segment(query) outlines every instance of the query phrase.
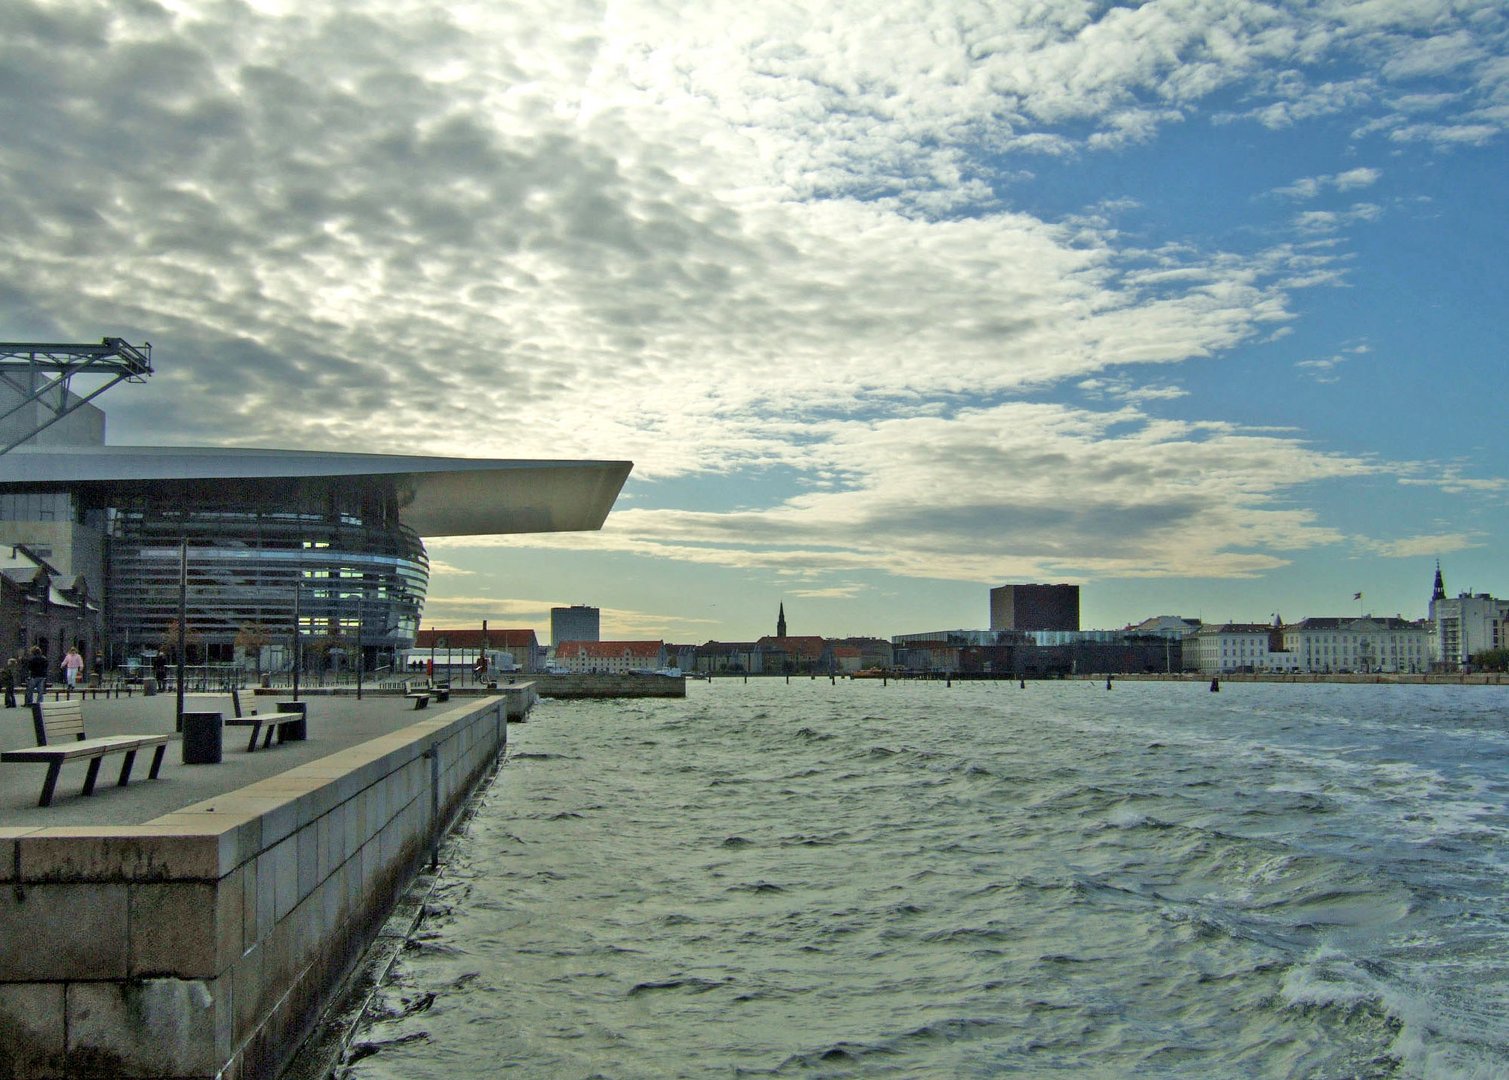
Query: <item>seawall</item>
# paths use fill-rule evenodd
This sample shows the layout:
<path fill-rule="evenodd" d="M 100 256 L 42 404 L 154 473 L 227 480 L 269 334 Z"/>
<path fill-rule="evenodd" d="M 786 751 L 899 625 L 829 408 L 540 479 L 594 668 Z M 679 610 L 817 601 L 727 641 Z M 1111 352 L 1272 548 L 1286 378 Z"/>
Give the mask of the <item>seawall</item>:
<path fill-rule="evenodd" d="M 406 727 L 139 825 L 0 829 L 0 1077 L 260 1078 L 276 1076 L 293 1054 L 473 790 L 505 747 L 511 698 L 517 714 L 521 695 L 516 692 L 432 707 Z"/>

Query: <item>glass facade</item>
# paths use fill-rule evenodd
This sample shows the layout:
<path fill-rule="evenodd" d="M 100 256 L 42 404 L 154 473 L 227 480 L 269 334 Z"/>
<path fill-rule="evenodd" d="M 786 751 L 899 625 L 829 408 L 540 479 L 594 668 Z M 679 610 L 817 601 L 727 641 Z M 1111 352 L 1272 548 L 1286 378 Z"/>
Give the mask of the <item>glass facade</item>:
<path fill-rule="evenodd" d="M 290 646 L 296 617 L 304 641 L 338 641 L 348 650 L 358 641 L 372 659 L 413 645 L 428 584 L 428 560 L 420 537 L 400 523 L 391 483 L 329 480 L 279 484 L 235 482 L 219 490 L 168 484 L 147 494 L 110 500 L 107 582 L 108 635 L 117 660 L 161 647 L 178 619 L 182 551 L 187 552 L 187 624 L 192 651 L 212 660 L 231 660 L 237 645 Z"/>

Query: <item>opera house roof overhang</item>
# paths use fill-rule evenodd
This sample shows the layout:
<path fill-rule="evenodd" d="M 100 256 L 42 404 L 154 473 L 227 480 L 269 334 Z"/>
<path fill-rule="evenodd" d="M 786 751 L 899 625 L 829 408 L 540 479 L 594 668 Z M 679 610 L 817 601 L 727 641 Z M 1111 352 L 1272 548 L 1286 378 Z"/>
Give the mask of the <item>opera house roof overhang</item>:
<path fill-rule="evenodd" d="M 600 529 L 633 465 L 629 461 L 477 459 L 289 450 L 115 445 L 20 448 L 0 456 L 0 491 L 15 489 L 72 491 L 93 496 L 103 503 L 150 494 L 169 495 L 177 490 L 188 498 L 229 491 L 271 499 L 362 486 L 393 490 L 402 522 L 421 537 L 589 530 Z"/>

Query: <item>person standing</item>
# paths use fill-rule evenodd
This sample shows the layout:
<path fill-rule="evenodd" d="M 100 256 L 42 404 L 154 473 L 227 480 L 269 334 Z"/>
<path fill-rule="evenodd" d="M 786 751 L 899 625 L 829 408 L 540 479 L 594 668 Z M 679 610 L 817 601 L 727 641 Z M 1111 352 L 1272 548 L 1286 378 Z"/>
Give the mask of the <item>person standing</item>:
<path fill-rule="evenodd" d="M 48 671 L 48 662 L 40 647 L 35 645 L 31 649 L 26 661 L 26 673 L 27 679 L 25 703 L 29 706 L 35 703 L 40 704 L 45 693 Z"/>
<path fill-rule="evenodd" d="M 69 647 L 62 664 L 66 684 L 70 691 L 78 685 L 78 679 L 84 665 L 84 660 L 76 647 Z"/>

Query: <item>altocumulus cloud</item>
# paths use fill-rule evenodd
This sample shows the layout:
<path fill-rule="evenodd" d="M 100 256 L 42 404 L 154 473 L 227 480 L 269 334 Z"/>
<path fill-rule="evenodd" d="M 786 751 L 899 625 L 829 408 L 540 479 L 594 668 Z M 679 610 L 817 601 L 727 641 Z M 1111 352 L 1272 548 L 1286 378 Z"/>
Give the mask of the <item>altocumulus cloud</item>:
<path fill-rule="evenodd" d="M 9 0 L 0 10 L 0 315 L 11 337 L 152 338 L 161 364 L 149 392 L 108 402 L 116 432 L 157 439 L 171 409 L 179 442 L 263 441 L 253 420 L 279 408 L 292 445 L 518 456 L 633 457 L 641 479 L 781 466 L 808 477 L 806 488 L 756 514 L 626 509 L 604 535 L 574 542 L 719 563 L 993 578 L 1012 572 L 1260 574 L 1290 550 L 1340 539 L 1311 513 L 1285 504 L 1286 486 L 1374 471 L 1379 463 L 1316 452 L 1295 438 L 1208 422 L 1169 423 L 1134 410 L 1028 405 L 1014 396 L 1115 370 L 1123 401 L 1171 398 L 1164 376 L 1140 396 L 1127 371 L 1199 360 L 1283 327 L 1296 289 L 1336 282 L 1342 257 L 1290 236 L 1248 255 L 1127 241 L 1106 219 L 1046 220 L 1013 208 L 1001 189 L 1002 163 L 1075 157 L 1151 138 L 1221 94 L 1270 127 L 1347 107 L 1392 138 L 1468 142 L 1503 130 L 1502 14 L 1494 5 L 1338 4 L 1301 9 L 1239 0 L 1175 0 L 1098 13 L 1089 5 L 813 4 L 532 3 L 463 5 L 205 0 Z M 1376 209 L 1361 203 L 1338 217 L 1297 219 L 1301 233 L 1368 221 Z M 1309 184 L 1344 191 L 1373 183 L 1378 171 L 1362 166 Z M 1452 93 L 1431 100 L 1411 91 L 1421 75 L 1452 80 Z M 1199 469 L 1177 460 L 1198 442 Z"/>

